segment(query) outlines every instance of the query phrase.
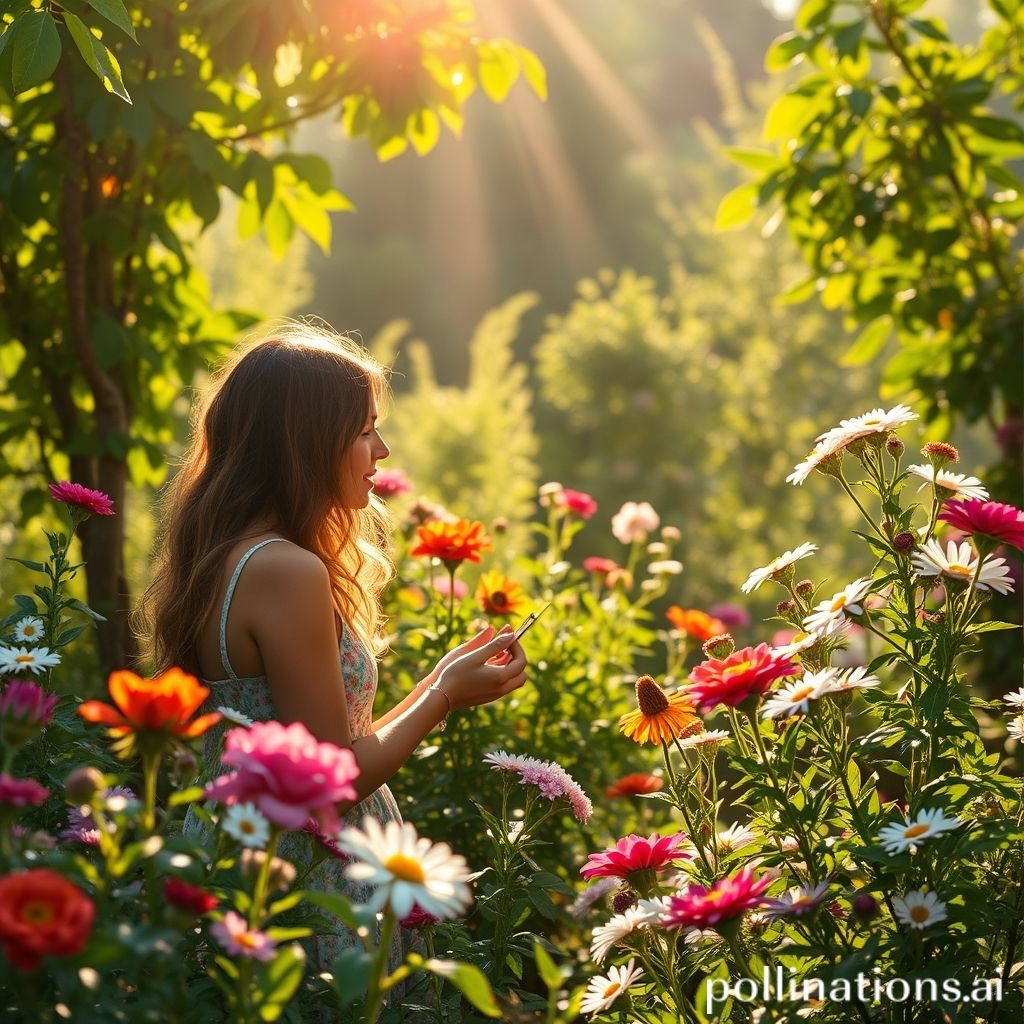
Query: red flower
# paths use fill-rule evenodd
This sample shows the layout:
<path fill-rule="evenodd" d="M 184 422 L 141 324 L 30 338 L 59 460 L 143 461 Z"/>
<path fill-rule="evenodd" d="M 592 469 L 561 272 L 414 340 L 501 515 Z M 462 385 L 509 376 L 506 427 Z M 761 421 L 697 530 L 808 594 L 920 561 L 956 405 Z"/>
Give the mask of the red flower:
<path fill-rule="evenodd" d="M 703 611 L 696 609 L 689 610 L 673 605 L 666 610 L 666 616 L 675 628 L 688 636 L 693 637 L 702 643 L 712 637 L 726 633 L 728 628 L 725 623 Z"/>
<path fill-rule="evenodd" d="M 632 834 L 619 840 L 611 850 L 589 855 L 587 864 L 581 869 L 581 875 L 588 880 L 595 877 L 612 877 L 627 878 L 634 872 L 649 870 L 662 870 L 682 859 L 689 859 L 690 855 L 680 848 L 689 838 L 682 832 L 662 837 L 658 832 L 647 838 Z"/>
<path fill-rule="evenodd" d="M 765 693 L 777 679 L 800 673 L 799 665 L 776 653 L 765 642 L 754 648 L 749 647 L 737 651 L 725 659 L 710 659 L 696 666 L 690 674 L 691 684 L 683 692 L 696 702 L 700 711 L 705 712 L 720 704 L 735 707 L 751 695 Z"/>
<path fill-rule="evenodd" d="M 50 483 L 48 487 L 53 498 L 70 506 L 82 509 L 91 514 L 102 515 L 114 515 L 112 499 L 104 493 L 69 481 L 63 481 L 56 483 Z"/>
<path fill-rule="evenodd" d="M 416 532 L 419 543 L 409 552 L 415 556 L 419 555 L 438 558 L 450 566 L 455 565 L 467 560 L 479 564 L 481 551 L 491 550 L 491 539 L 485 532 L 483 522 L 461 519 L 456 522 L 432 521 L 418 527 Z"/>
<path fill-rule="evenodd" d="M 620 568 L 613 560 L 599 556 L 591 556 L 583 559 L 582 566 L 585 571 L 596 574 L 606 574 L 616 569 Z"/>
<path fill-rule="evenodd" d="M 606 795 L 611 798 L 628 797 L 661 791 L 663 784 L 662 780 L 655 776 L 642 773 L 632 773 L 622 777 L 606 789 Z"/>
<path fill-rule="evenodd" d="M 980 533 L 1024 550 L 1024 511 L 1007 504 L 979 499 L 947 500 L 937 518 L 968 534 Z"/>
<path fill-rule="evenodd" d="M 751 869 L 747 866 L 735 875 L 719 880 L 710 889 L 691 883 L 683 893 L 672 897 L 662 920 L 667 927 L 684 927 L 701 929 L 716 928 L 720 923 L 734 919 L 747 910 L 766 902 L 761 895 L 771 883 L 771 878 L 754 879 Z"/>
<path fill-rule="evenodd" d="M 0 878 L 0 942 L 7 957 L 16 968 L 28 971 L 34 970 L 44 955 L 75 955 L 84 948 L 90 934 L 95 914 L 93 902 L 78 888 L 57 872 L 47 869 L 35 869 L 12 873 Z"/>
<path fill-rule="evenodd" d="M 422 909 L 418 904 L 414 904 L 409 913 L 398 922 L 400 927 L 407 930 L 418 930 L 426 926 L 437 924 L 440 919 Z"/>
<path fill-rule="evenodd" d="M 190 884 L 177 877 L 170 877 L 165 880 L 164 887 L 164 895 L 168 903 L 181 910 L 196 916 L 201 916 L 218 906 L 218 899 L 201 888 Z"/>
<path fill-rule="evenodd" d="M 556 507 L 563 508 L 585 520 L 591 518 L 596 512 L 598 508 L 597 502 L 587 493 L 566 488 L 554 494 L 554 503 Z"/>
<path fill-rule="evenodd" d="M 38 806 L 44 802 L 49 795 L 49 790 L 31 778 L 17 778 L 5 773 L 0 775 L 0 806 L 19 807 Z"/>

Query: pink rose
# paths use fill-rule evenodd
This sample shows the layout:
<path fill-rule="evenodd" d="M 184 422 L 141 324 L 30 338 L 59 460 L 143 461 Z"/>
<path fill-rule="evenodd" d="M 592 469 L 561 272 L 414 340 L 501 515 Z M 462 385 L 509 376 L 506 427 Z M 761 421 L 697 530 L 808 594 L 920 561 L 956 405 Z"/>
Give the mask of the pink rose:
<path fill-rule="evenodd" d="M 288 829 L 300 829 L 313 817 L 325 831 L 336 831 L 339 826 L 336 803 L 357 798 L 352 782 L 359 772 L 353 753 L 328 742 L 319 742 L 299 721 L 287 726 L 275 721 L 255 723 L 251 728 L 236 728 L 227 733 L 222 763 L 238 770 L 215 779 L 206 789 L 206 797 L 226 804 L 253 803 L 271 822 Z"/>

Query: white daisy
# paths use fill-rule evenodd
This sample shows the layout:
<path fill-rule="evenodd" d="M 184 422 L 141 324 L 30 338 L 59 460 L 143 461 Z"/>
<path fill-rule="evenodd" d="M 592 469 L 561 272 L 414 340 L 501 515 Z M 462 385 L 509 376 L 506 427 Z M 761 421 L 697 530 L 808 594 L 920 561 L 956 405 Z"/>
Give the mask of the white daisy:
<path fill-rule="evenodd" d="M 939 496 L 944 499 L 954 498 L 975 498 L 987 501 L 989 493 L 978 478 L 936 468 L 930 464 L 907 466 L 908 470 L 927 481 L 918 490 L 922 489 L 929 483 L 942 492 Z"/>
<path fill-rule="evenodd" d="M 825 881 L 813 887 L 792 887 L 780 897 L 770 901 L 763 910 L 763 914 L 769 918 L 792 914 L 800 916 L 816 908 L 829 888 L 829 882 Z"/>
<path fill-rule="evenodd" d="M 677 575 L 683 572 L 683 565 L 680 561 L 668 559 L 650 562 L 648 566 L 648 573 L 653 576 L 668 575 Z"/>
<path fill-rule="evenodd" d="M 570 916 L 579 919 L 598 901 L 618 887 L 618 879 L 611 877 L 602 877 L 578 894 L 574 902 L 568 909 Z"/>
<path fill-rule="evenodd" d="M 894 823 L 886 826 L 879 834 L 878 841 L 891 856 L 908 851 L 915 852 L 918 845 L 925 840 L 938 836 L 958 827 L 962 823 L 956 818 L 947 818 L 939 808 L 922 810 L 914 821 L 908 817 L 905 823 Z"/>
<path fill-rule="evenodd" d="M 678 741 L 678 747 L 684 750 L 699 747 L 708 744 L 714 744 L 727 742 L 731 742 L 731 736 L 726 730 L 707 730 L 684 738 Z"/>
<path fill-rule="evenodd" d="M 830 636 L 845 622 L 848 615 L 861 615 L 864 610 L 863 600 L 867 594 L 872 582 L 871 578 L 859 578 L 840 591 L 834 594 L 832 598 L 815 606 L 814 612 L 803 620 L 803 627 L 805 631 L 816 634 L 821 637 Z"/>
<path fill-rule="evenodd" d="M 224 719 L 237 725 L 247 728 L 251 727 L 255 723 L 252 719 L 233 708 L 226 706 L 217 706 L 216 711 L 220 712 Z"/>
<path fill-rule="evenodd" d="M 909 891 L 902 897 L 893 897 L 893 905 L 898 919 L 904 924 L 912 928 L 920 930 L 946 919 L 946 905 L 940 901 L 934 893 L 921 890 Z"/>
<path fill-rule="evenodd" d="M 763 567 L 753 570 L 741 588 L 742 592 L 747 593 L 757 589 L 761 584 L 775 573 L 793 564 L 797 561 L 808 556 L 818 549 L 814 543 L 805 542 L 794 549 L 786 552 L 779 556 Z"/>
<path fill-rule="evenodd" d="M 269 822 L 253 803 L 239 803 L 230 806 L 218 822 L 221 828 L 245 847 L 264 849 L 269 841 Z"/>
<path fill-rule="evenodd" d="M 16 642 L 31 643 L 35 643 L 39 641 L 43 634 L 43 623 L 41 619 L 32 616 L 28 616 L 18 621 L 14 627 L 14 638 Z"/>
<path fill-rule="evenodd" d="M 777 840 L 780 850 L 785 853 L 792 853 L 800 850 L 800 844 L 797 837 L 790 835 L 781 838 L 781 840 Z"/>
<path fill-rule="evenodd" d="M 345 870 L 349 878 L 379 887 L 367 904 L 375 912 L 388 903 L 399 920 L 409 914 L 415 904 L 428 913 L 440 919 L 457 917 L 471 904 L 472 896 L 468 881 L 470 875 L 464 857 L 454 853 L 446 842 L 433 843 L 427 838 L 419 837 L 412 824 L 389 821 L 383 826 L 371 816 L 365 816 L 362 829 L 345 828 L 336 841 L 339 847 L 357 861 Z"/>
<path fill-rule="evenodd" d="M 526 767 L 529 759 L 523 755 L 514 755 L 501 750 L 491 752 L 482 757 L 483 762 L 490 765 L 493 770 L 505 770 L 519 773 Z"/>
<path fill-rule="evenodd" d="M 807 713 L 811 702 L 826 692 L 838 671 L 830 667 L 817 672 L 806 672 L 794 681 L 783 685 L 773 691 L 762 707 L 762 716 L 766 719 L 788 718 L 798 713 Z"/>
<path fill-rule="evenodd" d="M 734 852 L 756 841 L 758 837 L 756 833 L 747 826 L 739 823 L 734 823 L 727 829 L 718 833 L 717 844 L 720 852 L 729 853 Z"/>
<path fill-rule="evenodd" d="M 834 455 L 841 450 L 841 445 L 832 440 L 816 443 L 803 462 L 799 463 L 791 474 L 786 477 L 786 481 L 796 485 L 802 484 L 816 467 L 828 458 Z"/>
<path fill-rule="evenodd" d="M 919 417 L 904 405 L 898 405 L 887 411 L 879 407 L 857 417 L 841 420 L 840 425 L 819 436 L 818 441 L 831 440 L 838 443 L 848 443 L 853 440 L 873 434 L 888 432 L 915 420 Z"/>
<path fill-rule="evenodd" d="M 1024 714 L 1020 714 L 1009 722 L 1007 727 L 1009 736 L 1014 739 L 1020 741 L 1024 741 Z"/>
<path fill-rule="evenodd" d="M 872 688 L 880 685 L 881 681 L 878 677 L 867 673 L 867 669 L 863 666 L 858 666 L 838 673 L 823 691 L 823 695 L 844 693 L 853 689 Z"/>
<path fill-rule="evenodd" d="M 789 658 L 819 643 L 822 637 L 814 633 L 801 631 L 794 634 L 794 635 L 788 644 L 773 648 L 773 653 L 781 657 Z"/>
<path fill-rule="evenodd" d="M 580 1005 L 580 1012 L 594 1015 L 611 1007 L 620 995 L 634 985 L 643 975 L 643 971 L 635 966 L 635 958 L 631 958 L 625 966 L 612 966 L 607 974 L 590 979 L 587 990 Z"/>
<path fill-rule="evenodd" d="M 47 647 L 39 647 L 30 649 L 25 647 L 0 647 L 0 674 L 13 672 L 28 671 L 39 674 L 46 668 L 52 667 L 60 664 L 61 658 L 56 652 L 51 652 Z"/>
<path fill-rule="evenodd" d="M 1005 703 L 1012 707 L 1019 707 L 1024 709 L 1024 687 L 1023 687 L 1017 691 L 1007 694 L 1004 698 Z"/>
<path fill-rule="evenodd" d="M 651 923 L 649 914 L 635 905 L 614 916 L 605 924 L 593 929 L 590 951 L 592 959 L 602 963 L 611 948 L 627 936 Z"/>
<path fill-rule="evenodd" d="M 671 896 L 661 896 L 647 899 L 639 899 L 633 908 L 644 919 L 643 923 L 647 925 L 653 925 L 658 923 L 669 908 L 671 900 Z"/>
<path fill-rule="evenodd" d="M 978 555 L 966 541 L 959 544 L 949 540 L 944 553 L 938 541 L 931 537 L 912 557 L 913 570 L 920 576 L 942 576 L 970 584 L 976 589 L 993 590 L 1005 595 L 1013 592 L 1013 586 L 1006 559 L 986 556 L 978 574 Z M 973 581 L 977 572 L 977 582 Z"/>

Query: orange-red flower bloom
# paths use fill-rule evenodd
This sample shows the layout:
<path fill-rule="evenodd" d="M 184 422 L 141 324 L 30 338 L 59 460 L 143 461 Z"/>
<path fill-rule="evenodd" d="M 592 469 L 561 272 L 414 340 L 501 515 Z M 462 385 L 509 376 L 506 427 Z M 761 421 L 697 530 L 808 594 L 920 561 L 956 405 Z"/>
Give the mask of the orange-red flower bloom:
<path fill-rule="evenodd" d="M 457 565 L 464 561 L 479 563 L 481 551 L 491 550 L 491 538 L 486 534 L 483 522 L 461 519 L 456 522 L 432 521 L 419 526 L 417 532 L 418 544 L 409 552 L 415 556 L 435 557 L 450 565 Z"/>
<path fill-rule="evenodd" d="M 671 742 L 673 738 L 682 738 L 703 731 L 703 722 L 694 712 L 694 704 L 689 697 L 681 693 L 667 695 L 655 682 L 651 676 L 643 675 L 636 681 L 637 710 L 621 716 L 619 726 L 621 732 L 638 743 L 650 743 L 657 744 Z"/>
<path fill-rule="evenodd" d="M 656 776 L 644 773 L 632 773 L 622 777 L 606 789 L 606 795 L 611 798 L 629 797 L 661 791 L 663 785 L 662 780 Z"/>
<path fill-rule="evenodd" d="M 146 679 L 126 670 L 112 672 L 107 684 L 116 708 L 99 701 L 86 701 L 77 710 L 86 721 L 108 725 L 113 735 L 122 736 L 143 732 L 160 734 L 179 739 L 191 739 L 199 736 L 221 719 L 219 711 L 192 717 L 211 692 L 194 677 L 177 668 L 172 668 L 153 679 Z"/>
<path fill-rule="evenodd" d="M 0 942 L 7 957 L 16 968 L 28 971 L 35 970 L 44 954 L 67 955 L 78 954 L 84 947 L 91 931 L 95 913 L 93 902 L 77 887 L 57 872 L 47 869 L 35 869 L 12 873 L 0 878 Z"/>
<path fill-rule="evenodd" d="M 527 604 L 527 599 L 520 585 L 510 580 L 498 570 L 492 570 L 482 574 L 477 587 L 477 596 L 484 612 L 491 615 L 505 616 L 514 614 Z"/>
<path fill-rule="evenodd" d="M 728 627 L 722 621 L 701 610 L 695 609 L 686 610 L 679 606 L 673 605 L 666 610 L 666 616 L 675 628 L 688 636 L 696 638 L 701 643 L 713 637 L 728 632 Z"/>

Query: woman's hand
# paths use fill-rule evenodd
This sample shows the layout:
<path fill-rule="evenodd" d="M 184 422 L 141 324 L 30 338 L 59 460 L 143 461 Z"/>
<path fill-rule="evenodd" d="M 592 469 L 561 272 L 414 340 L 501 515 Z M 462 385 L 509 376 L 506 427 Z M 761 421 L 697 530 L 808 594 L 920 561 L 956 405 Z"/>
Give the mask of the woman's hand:
<path fill-rule="evenodd" d="M 492 639 L 495 635 L 494 627 L 490 623 L 474 636 L 446 653 L 423 680 L 424 686 L 429 686 L 436 682 L 444 668 L 463 655 L 477 649 Z"/>
<path fill-rule="evenodd" d="M 511 626 L 507 625 L 494 635 L 490 626 L 443 657 L 432 674 L 447 697 L 453 710 L 496 701 L 525 683 L 527 662 L 525 654 L 516 640 Z"/>

